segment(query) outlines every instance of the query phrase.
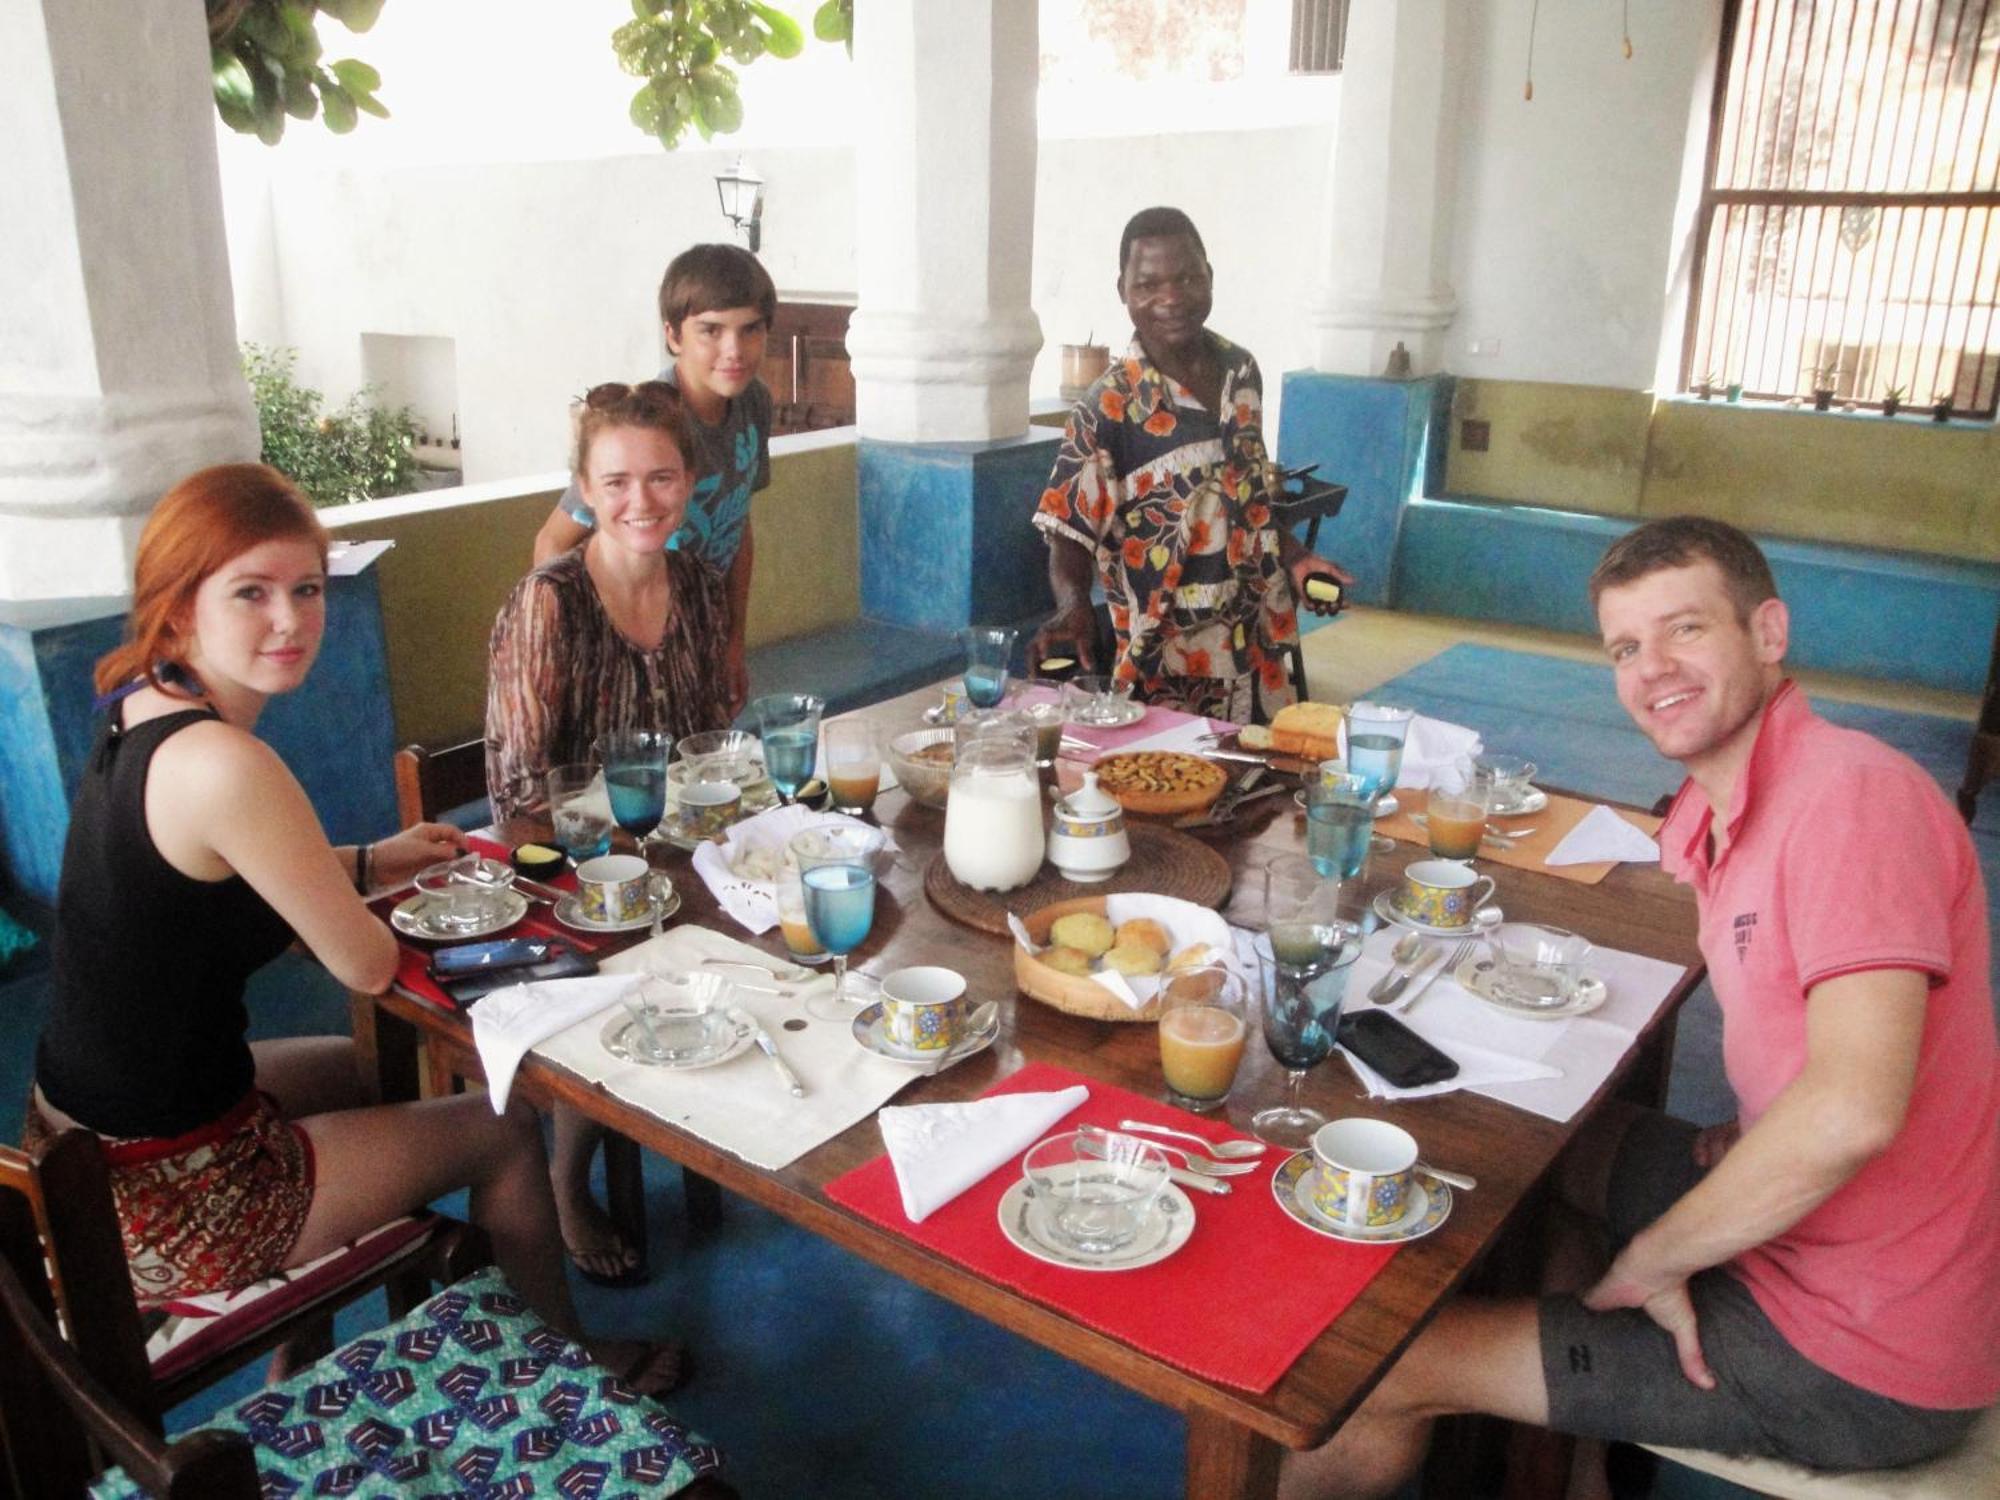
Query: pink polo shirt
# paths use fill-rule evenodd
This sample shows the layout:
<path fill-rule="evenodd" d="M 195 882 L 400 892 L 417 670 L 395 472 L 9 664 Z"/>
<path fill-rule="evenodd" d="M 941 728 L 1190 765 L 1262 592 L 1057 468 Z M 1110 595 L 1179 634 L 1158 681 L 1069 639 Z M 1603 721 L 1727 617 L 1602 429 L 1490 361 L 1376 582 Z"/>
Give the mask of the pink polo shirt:
<path fill-rule="evenodd" d="M 1723 859 L 1710 865 L 1708 804 L 1691 782 L 1682 788 L 1660 834 L 1664 867 L 1697 892 L 1701 946 L 1723 1012 L 1725 1068 L 1748 1130 L 1805 1064 L 1807 990 L 1831 977 L 1878 968 L 1921 969 L 1931 980 L 1915 1085 L 1903 1127 L 1889 1148 L 1790 1229 L 1729 1263 L 1785 1338 L 1805 1357 L 1853 1384 L 1909 1404 L 1938 1409 L 1978 1408 L 2000 1398 L 2000 1056 L 1990 991 L 1988 917 L 1981 873 L 1965 826 L 1928 775 L 1909 758 L 1866 735 L 1834 726 L 1813 714 L 1803 693 L 1788 681 L 1770 701 L 1734 807 Z"/>

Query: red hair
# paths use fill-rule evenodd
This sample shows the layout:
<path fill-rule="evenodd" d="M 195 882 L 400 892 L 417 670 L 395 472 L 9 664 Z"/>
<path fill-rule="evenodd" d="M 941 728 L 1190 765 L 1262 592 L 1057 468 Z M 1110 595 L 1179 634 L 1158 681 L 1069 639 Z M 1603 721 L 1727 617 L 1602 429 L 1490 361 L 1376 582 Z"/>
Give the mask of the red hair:
<path fill-rule="evenodd" d="M 162 677 L 163 666 L 189 673 L 187 631 L 199 585 L 230 561 L 264 542 L 297 539 L 314 545 L 325 565 L 328 537 L 311 504 L 283 474 L 264 464 L 229 464 L 197 471 L 172 487 L 154 507 L 139 540 L 134 571 L 134 589 L 125 642 L 101 658 L 95 668 L 95 690 L 104 694 L 141 677 L 166 691 L 186 693 Z"/>

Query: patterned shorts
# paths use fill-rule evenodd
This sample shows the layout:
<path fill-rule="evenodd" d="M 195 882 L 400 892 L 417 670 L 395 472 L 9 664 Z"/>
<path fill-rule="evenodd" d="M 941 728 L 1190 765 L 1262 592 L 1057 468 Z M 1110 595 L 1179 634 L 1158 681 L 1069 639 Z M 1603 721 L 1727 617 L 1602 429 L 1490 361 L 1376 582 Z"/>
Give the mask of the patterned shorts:
<path fill-rule="evenodd" d="M 264 1279 L 285 1267 L 314 1197 L 314 1154 L 306 1133 L 283 1117 L 271 1096 L 251 1091 L 221 1119 L 176 1138 L 100 1138 L 135 1292 L 142 1307 L 180 1297 L 235 1289 Z M 31 1150 L 60 1132 L 31 1099 L 24 1124 L 23 1147 Z"/>

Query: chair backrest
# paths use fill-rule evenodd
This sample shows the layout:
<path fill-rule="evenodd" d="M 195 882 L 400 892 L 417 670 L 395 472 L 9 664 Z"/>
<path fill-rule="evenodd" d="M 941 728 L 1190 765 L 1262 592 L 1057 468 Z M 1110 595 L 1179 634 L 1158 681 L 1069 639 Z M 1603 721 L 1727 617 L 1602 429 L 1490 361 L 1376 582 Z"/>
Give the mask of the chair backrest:
<path fill-rule="evenodd" d="M 170 1445 L 165 1440 L 108 1182 L 97 1140 L 73 1129 L 31 1153 L 0 1147 L 0 1457 L 0 1493 L 41 1498 L 81 1494 L 88 1479 L 114 1460 L 156 1497 L 211 1496 L 221 1500 L 245 1500 L 258 1494 L 254 1457 L 246 1439 L 209 1432 Z"/>
<path fill-rule="evenodd" d="M 407 745 L 395 753 L 394 768 L 399 820 L 403 827 L 438 818 L 447 811 L 487 797 L 484 737 L 477 737 L 437 746 Z"/>

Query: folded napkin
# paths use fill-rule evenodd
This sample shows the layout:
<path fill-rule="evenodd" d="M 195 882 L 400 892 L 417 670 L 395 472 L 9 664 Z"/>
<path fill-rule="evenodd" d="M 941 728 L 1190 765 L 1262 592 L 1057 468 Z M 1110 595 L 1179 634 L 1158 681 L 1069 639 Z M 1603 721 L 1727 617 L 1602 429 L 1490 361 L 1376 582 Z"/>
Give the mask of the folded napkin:
<path fill-rule="evenodd" d="M 1658 843 L 1606 806 L 1597 805 L 1557 844 L 1544 861 L 1549 865 L 1567 865 L 1598 862 L 1657 862 L 1661 856 Z"/>
<path fill-rule="evenodd" d="M 920 1222 L 1017 1155 L 1088 1099 L 1088 1090 L 1079 1084 L 1056 1092 L 999 1095 L 962 1103 L 882 1108 L 878 1113 L 880 1128 L 899 1187 L 904 1211 L 912 1222 Z"/>
<path fill-rule="evenodd" d="M 583 977 L 535 982 L 492 991 L 471 1008 L 473 1037 L 487 1081 L 488 1092 L 496 1114 L 504 1113 L 514 1074 L 523 1055 L 541 1041 L 617 1004 L 643 981 L 643 974 L 601 974 Z"/>
<path fill-rule="evenodd" d="M 782 864 L 789 839 L 805 829 L 830 824 L 851 824 L 861 827 L 874 827 L 848 815 L 791 805 L 770 808 L 733 826 L 721 842 L 705 841 L 694 850 L 693 865 L 724 910 L 752 934 L 762 934 L 778 924 L 775 872 Z M 752 866 L 765 866 L 773 873 L 762 877 L 754 870 L 737 873 L 747 858 Z M 884 829 L 885 848 L 892 851 L 898 846 Z"/>
<path fill-rule="evenodd" d="M 1417 715 L 1411 721 L 1406 738 L 1403 756 L 1396 784 L 1397 788 L 1428 789 L 1437 771 L 1459 760 L 1478 756 L 1484 747 L 1479 732 L 1466 727 Z M 1343 721 L 1340 734 L 1342 754 L 1346 753 L 1347 724 Z"/>
<path fill-rule="evenodd" d="M 1428 1097 L 1467 1089 L 1480 1090 L 1497 1085 L 1524 1083 L 1562 1078 L 1562 1069 L 1516 1058 L 1455 1039 L 1425 1038 L 1459 1064 L 1459 1073 L 1447 1081 L 1410 1088 L 1400 1088 L 1391 1084 L 1342 1045 L 1339 1050 L 1353 1073 L 1372 1099 L 1411 1099 Z M 1412 1025 L 1421 1034 L 1422 1028 Z"/>

